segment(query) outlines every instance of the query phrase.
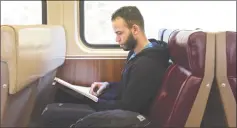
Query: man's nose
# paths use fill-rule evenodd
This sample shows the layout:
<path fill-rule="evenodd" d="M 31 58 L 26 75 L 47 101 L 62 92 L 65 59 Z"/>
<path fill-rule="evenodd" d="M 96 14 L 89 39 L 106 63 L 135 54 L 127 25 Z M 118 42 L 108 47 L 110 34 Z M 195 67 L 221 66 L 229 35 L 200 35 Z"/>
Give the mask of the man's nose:
<path fill-rule="evenodd" d="M 121 39 L 118 35 L 116 38 L 116 42 L 120 42 L 121 40 Z"/>

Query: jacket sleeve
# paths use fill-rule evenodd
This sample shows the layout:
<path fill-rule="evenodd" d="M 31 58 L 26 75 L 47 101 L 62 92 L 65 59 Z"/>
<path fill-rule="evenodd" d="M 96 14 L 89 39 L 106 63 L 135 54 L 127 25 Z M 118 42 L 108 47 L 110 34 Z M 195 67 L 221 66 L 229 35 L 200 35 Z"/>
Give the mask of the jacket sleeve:
<path fill-rule="evenodd" d="M 158 88 L 161 84 L 164 72 L 165 72 L 165 68 L 163 65 L 153 61 L 150 59 L 145 59 L 143 60 L 138 63 L 131 69 L 128 81 L 126 87 L 126 88 L 123 93 L 122 98 L 119 100 L 109 100 L 99 99 L 99 101 L 96 105 L 95 108 L 98 110 L 119 109 L 123 109 L 133 111 L 138 111 L 144 108 L 144 106 L 147 106 L 155 96 Z"/>
<path fill-rule="evenodd" d="M 121 93 L 121 87 L 120 82 L 109 82 L 109 87 L 97 98 L 102 99 L 109 100 L 113 100 L 117 99 L 117 96 L 118 98 L 120 91 Z"/>
<path fill-rule="evenodd" d="M 109 83 L 109 87 L 112 87 L 117 86 L 115 87 L 120 86 L 120 82 L 107 82 Z"/>

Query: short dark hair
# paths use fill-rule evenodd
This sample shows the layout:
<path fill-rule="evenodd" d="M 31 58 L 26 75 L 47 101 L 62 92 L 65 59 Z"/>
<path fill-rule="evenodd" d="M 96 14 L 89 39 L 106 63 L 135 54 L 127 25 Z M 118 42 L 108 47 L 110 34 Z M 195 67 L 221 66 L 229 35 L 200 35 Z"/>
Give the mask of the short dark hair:
<path fill-rule="evenodd" d="M 130 29 L 132 26 L 132 25 L 136 24 L 137 25 L 144 31 L 144 20 L 142 15 L 139 10 L 136 6 L 124 6 L 122 7 L 117 10 L 112 14 L 111 21 L 113 21 L 118 17 L 120 17 L 124 19 Z"/>

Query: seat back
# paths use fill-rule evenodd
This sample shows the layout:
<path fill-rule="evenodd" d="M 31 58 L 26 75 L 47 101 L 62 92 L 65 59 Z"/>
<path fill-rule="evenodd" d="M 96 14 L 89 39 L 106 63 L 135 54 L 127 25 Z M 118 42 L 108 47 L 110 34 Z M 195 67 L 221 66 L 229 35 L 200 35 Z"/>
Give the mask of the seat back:
<path fill-rule="evenodd" d="M 149 118 L 151 119 L 153 128 L 154 127 L 199 127 L 201 123 L 199 120 L 203 115 L 208 98 L 210 90 L 214 76 L 214 58 L 215 34 L 198 31 L 175 31 L 170 38 L 168 44 L 170 53 L 173 63 L 167 70 L 162 86 L 161 91 L 159 91 L 157 96 L 153 104 L 151 109 Z M 199 110 L 198 107 L 204 108 Z"/>
<path fill-rule="evenodd" d="M 40 25 L 20 26 L 12 26 L 3 25 L 1 28 L 1 81 L 2 88 L 1 89 L 1 127 L 24 127 L 28 124 L 32 110 L 33 109 L 38 90 L 39 80 L 43 77 L 57 68 L 64 63 L 66 51 L 66 43 L 65 32 L 62 26 L 57 26 Z"/>
<path fill-rule="evenodd" d="M 163 41 L 168 43 L 171 36 L 177 31 L 180 31 L 177 29 L 166 29 L 163 34 Z"/>
<path fill-rule="evenodd" d="M 162 28 L 164 29 L 160 29 L 159 32 L 158 36 L 158 40 L 164 42 L 164 43 L 168 43 L 169 38 L 170 38 L 175 31 L 178 31 L 178 29 L 168 29 Z M 173 63 L 171 59 L 169 59 L 169 65 L 171 65 Z"/>
<path fill-rule="evenodd" d="M 225 115 L 228 127 L 236 127 L 236 32 L 233 32 L 227 31 L 225 32 L 218 32 L 216 35 L 216 73 L 217 85 L 219 89 L 221 99 L 225 113 Z"/>
<path fill-rule="evenodd" d="M 158 35 L 158 39 L 159 41 L 163 41 L 163 38 L 164 32 L 167 30 L 164 28 L 160 29 L 159 30 Z"/>
<path fill-rule="evenodd" d="M 160 29 L 158 35 L 158 39 L 159 41 L 163 41 L 167 43 L 168 43 L 168 40 L 170 36 L 171 36 L 173 32 L 178 31 L 178 29 L 168 29 L 162 28 L 164 29 Z"/>

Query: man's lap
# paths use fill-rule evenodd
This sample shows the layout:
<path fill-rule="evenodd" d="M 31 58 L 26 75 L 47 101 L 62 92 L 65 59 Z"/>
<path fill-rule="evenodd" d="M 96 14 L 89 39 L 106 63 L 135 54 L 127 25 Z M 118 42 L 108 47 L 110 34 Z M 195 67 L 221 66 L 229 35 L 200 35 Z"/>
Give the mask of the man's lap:
<path fill-rule="evenodd" d="M 73 123 L 79 119 L 90 114 L 95 112 L 96 111 L 89 106 L 85 104 L 81 104 L 65 103 L 54 103 L 46 106 L 45 110 L 42 112 L 41 119 L 39 123 L 41 127 L 47 127 L 45 126 L 56 127 L 68 127 Z"/>
<path fill-rule="evenodd" d="M 84 117 L 92 113 L 96 112 L 93 108 L 93 104 L 97 104 L 95 102 L 85 97 L 80 94 L 75 92 L 72 90 L 65 88 L 59 88 L 55 96 L 55 103 L 47 105 L 45 109 L 42 113 L 41 118 L 39 123 L 42 127 L 46 126 L 57 127 L 67 127 L 79 119 Z M 117 96 L 116 88 L 109 88 L 100 96 L 98 97 L 107 100 L 111 99 L 115 99 Z"/>

